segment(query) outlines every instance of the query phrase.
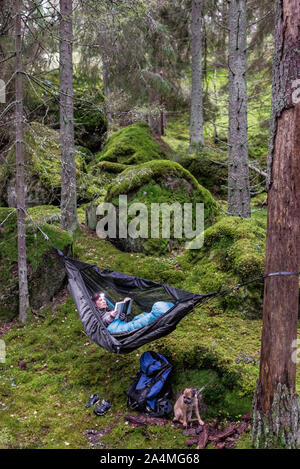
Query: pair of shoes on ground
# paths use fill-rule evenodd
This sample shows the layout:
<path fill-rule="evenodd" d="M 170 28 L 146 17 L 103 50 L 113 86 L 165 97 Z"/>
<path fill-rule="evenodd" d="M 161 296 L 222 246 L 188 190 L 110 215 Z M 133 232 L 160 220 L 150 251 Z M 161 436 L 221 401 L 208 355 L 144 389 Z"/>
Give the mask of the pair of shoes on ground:
<path fill-rule="evenodd" d="M 99 416 L 105 415 L 111 407 L 111 403 L 110 401 L 106 401 L 103 399 L 101 403 L 94 409 L 94 413 Z M 86 408 L 90 408 L 89 407 L 98 403 L 100 399 L 98 394 L 92 394 L 89 399 L 88 403 L 86 404 Z"/>

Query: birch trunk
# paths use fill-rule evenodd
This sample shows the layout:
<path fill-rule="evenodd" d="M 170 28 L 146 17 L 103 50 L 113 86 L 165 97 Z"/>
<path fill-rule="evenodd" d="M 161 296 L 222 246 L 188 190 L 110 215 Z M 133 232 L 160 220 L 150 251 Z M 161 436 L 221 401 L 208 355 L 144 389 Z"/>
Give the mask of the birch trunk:
<path fill-rule="evenodd" d="M 228 141 L 229 147 L 228 170 L 228 215 L 246 218 L 251 216 L 250 201 L 249 171 L 248 164 L 248 143 L 247 120 L 247 26 L 246 13 L 246 0 L 230 0 L 228 13 L 229 21 L 229 132 Z"/>
<path fill-rule="evenodd" d="M 26 237 L 25 202 L 24 169 L 24 140 L 23 117 L 23 82 L 22 55 L 21 22 L 21 4 L 20 0 L 15 0 L 15 26 L 16 66 L 16 78 L 15 82 L 16 90 L 16 112 L 15 116 L 16 134 L 16 181 L 17 203 L 18 213 L 17 222 L 18 244 L 18 268 L 19 290 L 19 318 L 22 323 L 26 322 L 29 305 L 26 253 Z"/>
<path fill-rule="evenodd" d="M 192 61 L 192 81 L 191 100 L 190 123 L 190 146 L 191 150 L 195 147 L 204 145 L 203 126 L 203 104 L 202 73 L 202 0 L 192 0 L 192 16 L 191 27 L 192 39 L 191 43 Z"/>
<path fill-rule="evenodd" d="M 268 215 L 266 257 L 266 273 L 282 271 L 291 272 L 299 272 L 300 262 L 300 103 L 293 98 L 293 85 L 300 77 L 300 38 L 299 34 L 300 14 L 299 0 L 277 0 L 277 9 L 275 39 L 275 50 L 273 68 L 273 91 L 272 118 L 269 161 L 270 171 L 268 201 Z M 287 276 L 271 277 L 265 279 L 262 338 L 260 372 L 253 408 L 253 427 L 252 432 L 253 442 L 256 447 L 270 447 L 279 444 L 289 448 L 300 448 L 300 412 L 299 399 L 295 392 L 297 349 L 297 326 L 299 303 L 299 278 L 296 274 Z"/>
<path fill-rule="evenodd" d="M 73 33 L 72 32 L 72 0 L 60 0 L 60 12 L 61 16 L 60 23 L 60 135 L 62 176 L 61 187 L 61 228 L 73 233 L 78 225 L 77 218 L 76 178 L 74 142 L 74 123 L 73 100 L 73 73 L 72 50 Z"/>

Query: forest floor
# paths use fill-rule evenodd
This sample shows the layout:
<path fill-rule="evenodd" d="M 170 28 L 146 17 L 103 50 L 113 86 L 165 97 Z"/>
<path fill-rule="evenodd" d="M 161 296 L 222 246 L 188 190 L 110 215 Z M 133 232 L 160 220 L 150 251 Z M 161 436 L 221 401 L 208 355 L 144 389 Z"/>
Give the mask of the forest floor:
<path fill-rule="evenodd" d="M 0 337 L 5 342 L 6 362 L 0 364 L 0 448 L 36 448 L 169 449 L 195 448 L 204 443 L 207 448 L 251 448 L 250 416 L 253 396 L 259 372 L 260 345 L 262 324 L 260 312 L 252 318 L 229 309 L 223 313 L 219 304 L 212 300 L 197 306 L 194 311 L 181 321 L 174 332 L 127 355 L 114 355 L 94 344 L 84 332 L 73 301 L 65 288 L 57 297 L 34 313 L 25 328 L 16 321 L 0 326 Z M 185 429 L 169 420 L 160 421 L 145 419 L 140 415 L 128 409 L 125 393 L 139 368 L 139 359 L 145 350 L 155 351 L 164 355 L 173 366 L 171 381 L 174 398 L 187 386 L 201 387 L 217 374 L 217 379 L 205 390 L 200 411 L 206 426 L 200 434 L 196 428 Z M 108 268 L 180 287 L 197 291 L 198 279 L 193 277 L 192 268 L 183 271 L 176 253 L 158 257 L 141 254 L 121 252 L 109 242 L 100 239 L 82 224 L 74 240 L 73 256 L 85 262 L 99 265 L 101 269 Z M 185 152 L 188 145 L 187 125 L 183 122 L 170 129 L 165 141 L 178 153 Z M 93 407 L 86 409 L 85 405 L 92 393 L 98 393 L 101 399 L 111 400 L 112 408 L 105 416 L 100 417 L 93 414 Z M 256 209 L 252 216 L 266 222 L 266 209 Z M 84 211 L 82 207 L 78 211 L 81 223 L 84 223 Z M 297 392 L 300 393 L 300 376 L 298 364 Z"/>
<path fill-rule="evenodd" d="M 179 324 L 175 332 L 127 355 L 113 355 L 94 344 L 85 334 L 72 300 L 65 289 L 52 303 L 44 306 L 25 327 L 14 321 L 2 337 L 6 346 L 6 362 L 0 364 L 0 448 L 143 448 L 147 449 L 196 448 L 198 437 L 191 428 L 189 432 L 169 421 L 159 425 L 155 421 L 139 424 L 131 417 L 139 415 L 127 409 L 125 392 L 139 367 L 139 358 L 145 350 L 157 351 L 166 356 L 173 365 L 172 386 L 175 396 L 186 386 L 203 386 L 217 371 L 218 377 L 204 395 L 205 401 L 201 408 L 205 422 L 216 432 L 231 430 L 228 422 L 241 423 L 245 414 L 251 412 L 251 399 L 257 378 L 261 328 L 261 320 L 247 320 L 235 315 L 224 317 L 214 314 L 208 303 L 199 307 Z M 99 239 L 95 234 L 84 228 L 78 233 L 74 246 L 74 254 L 84 261 L 98 264 L 103 268 L 109 268 L 156 279 L 160 276 L 160 272 L 173 261 L 169 258 L 149 258 L 143 255 L 120 252 L 108 242 Z M 100 397 L 112 401 L 112 408 L 105 416 L 99 417 L 93 413 L 93 407 L 86 409 L 85 405 L 91 393 L 98 393 Z M 241 434 L 237 431 L 230 434 L 231 447 L 246 448 L 251 446 L 249 431 Z M 217 448 L 216 441 L 211 440 L 206 447 Z"/>

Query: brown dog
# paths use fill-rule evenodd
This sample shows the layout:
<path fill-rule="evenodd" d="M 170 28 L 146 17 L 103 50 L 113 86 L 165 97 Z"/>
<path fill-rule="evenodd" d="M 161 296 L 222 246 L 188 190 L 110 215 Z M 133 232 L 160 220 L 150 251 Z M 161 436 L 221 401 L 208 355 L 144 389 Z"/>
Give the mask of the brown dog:
<path fill-rule="evenodd" d="M 196 389 L 190 388 L 186 388 L 177 400 L 174 406 L 174 415 L 173 422 L 178 421 L 183 424 L 186 428 L 189 422 L 198 421 L 199 425 L 205 425 L 200 416 L 198 400 L 198 394 Z M 193 412 L 195 412 L 197 419 L 191 419 Z"/>

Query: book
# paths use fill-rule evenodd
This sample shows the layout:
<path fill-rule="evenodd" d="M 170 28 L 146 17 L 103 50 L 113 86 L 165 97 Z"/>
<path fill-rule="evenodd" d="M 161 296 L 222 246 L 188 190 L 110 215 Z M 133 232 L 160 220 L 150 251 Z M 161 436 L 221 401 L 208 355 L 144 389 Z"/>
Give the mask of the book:
<path fill-rule="evenodd" d="M 117 311 L 116 317 L 114 318 L 118 319 L 120 316 L 121 315 L 129 315 L 131 312 L 131 310 L 133 299 L 130 299 L 130 300 L 118 302 L 115 304 L 115 308 Z"/>

